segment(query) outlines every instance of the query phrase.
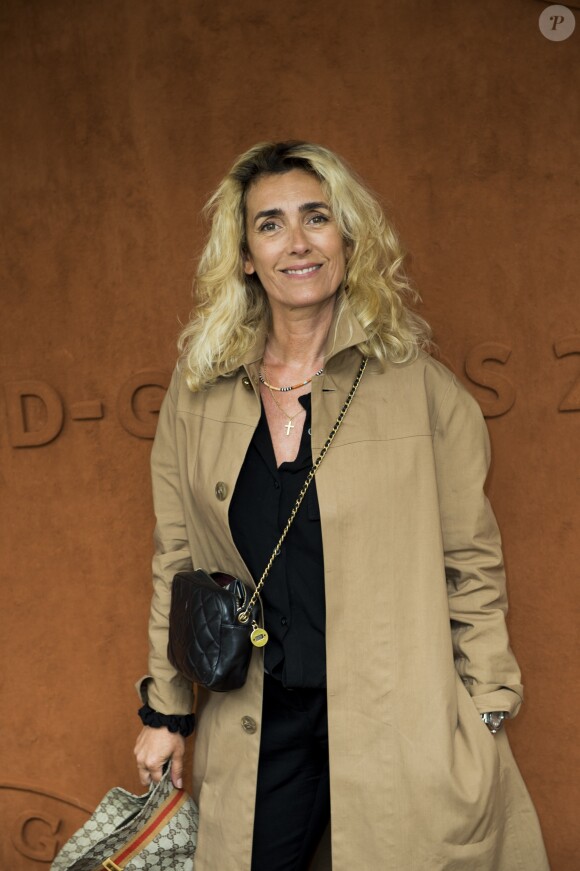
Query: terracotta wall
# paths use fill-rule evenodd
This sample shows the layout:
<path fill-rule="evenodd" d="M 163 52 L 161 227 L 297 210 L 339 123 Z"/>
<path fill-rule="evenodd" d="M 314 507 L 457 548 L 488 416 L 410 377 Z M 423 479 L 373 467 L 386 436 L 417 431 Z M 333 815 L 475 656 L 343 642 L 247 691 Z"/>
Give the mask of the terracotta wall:
<path fill-rule="evenodd" d="M 511 593 L 510 629 L 527 688 L 526 706 L 509 729 L 513 748 L 540 814 L 554 871 L 578 869 L 577 780 L 573 775 L 579 712 L 573 653 L 577 622 L 580 398 L 578 88 L 580 27 L 564 42 L 549 41 L 538 30 L 538 0 L 334 0 L 330 2 L 239 0 L 4 0 L 0 9 L 2 253 L 0 343 L 1 657 L 0 869 L 45 869 L 58 843 L 76 828 L 110 785 L 137 787 L 131 751 L 138 724 L 132 682 L 145 668 L 152 522 L 147 462 L 156 413 L 173 360 L 178 321 L 188 314 L 194 261 L 203 237 L 199 208 L 235 155 L 260 139 L 298 137 L 323 142 L 348 158 L 389 206 L 412 257 L 411 266 L 444 357 L 474 392 L 488 415 L 495 460 L 489 488 L 504 534 Z"/>

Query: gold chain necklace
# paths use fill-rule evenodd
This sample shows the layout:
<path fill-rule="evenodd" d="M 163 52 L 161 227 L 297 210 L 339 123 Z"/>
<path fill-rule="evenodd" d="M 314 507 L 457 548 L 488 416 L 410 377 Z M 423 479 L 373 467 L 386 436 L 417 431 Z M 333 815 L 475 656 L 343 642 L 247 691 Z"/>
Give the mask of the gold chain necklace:
<path fill-rule="evenodd" d="M 307 411 L 301 407 L 298 412 L 291 416 L 280 405 L 276 398 L 272 389 L 268 384 L 265 384 L 269 391 L 273 401 L 278 408 L 284 415 L 288 420 L 284 427 L 286 431 L 286 436 L 289 436 L 291 432 L 291 429 L 295 428 L 293 423 L 294 419 L 298 416 L 303 412 L 305 413 Z"/>

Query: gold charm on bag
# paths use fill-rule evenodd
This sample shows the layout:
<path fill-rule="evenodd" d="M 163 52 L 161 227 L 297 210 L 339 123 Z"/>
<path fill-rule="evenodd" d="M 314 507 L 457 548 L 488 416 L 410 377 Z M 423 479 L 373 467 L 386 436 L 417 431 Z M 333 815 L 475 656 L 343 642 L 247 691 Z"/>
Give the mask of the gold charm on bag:
<path fill-rule="evenodd" d="M 256 622 L 252 622 L 253 628 L 250 637 L 251 643 L 256 647 L 262 647 L 266 645 L 269 637 L 268 633 L 265 629 L 258 626 Z"/>

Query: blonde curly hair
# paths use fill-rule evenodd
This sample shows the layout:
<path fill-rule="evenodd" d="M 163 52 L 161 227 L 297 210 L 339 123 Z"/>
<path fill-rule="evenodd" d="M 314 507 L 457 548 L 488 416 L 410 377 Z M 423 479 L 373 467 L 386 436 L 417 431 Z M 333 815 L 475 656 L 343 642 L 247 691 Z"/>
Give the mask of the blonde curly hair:
<path fill-rule="evenodd" d="M 430 345 L 430 329 L 426 322 L 408 307 L 408 303 L 418 301 L 418 294 L 411 288 L 403 268 L 404 254 L 394 230 L 387 221 L 380 205 L 356 176 L 336 154 L 321 146 L 303 142 L 259 143 L 239 157 L 207 203 L 204 212 L 211 224 L 209 237 L 200 259 L 195 285 L 196 304 L 192 316 L 179 337 L 182 367 L 190 390 L 197 391 L 212 384 L 219 377 L 233 374 L 254 342 L 256 331 L 271 316 L 267 298 L 256 274 L 246 275 L 244 271 L 244 253 L 246 249 L 246 201 L 248 190 L 260 177 L 300 169 L 316 176 L 329 200 L 331 211 L 349 249 L 343 295 L 368 337 L 358 348 L 363 354 L 395 363 L 408 363 Z"/>

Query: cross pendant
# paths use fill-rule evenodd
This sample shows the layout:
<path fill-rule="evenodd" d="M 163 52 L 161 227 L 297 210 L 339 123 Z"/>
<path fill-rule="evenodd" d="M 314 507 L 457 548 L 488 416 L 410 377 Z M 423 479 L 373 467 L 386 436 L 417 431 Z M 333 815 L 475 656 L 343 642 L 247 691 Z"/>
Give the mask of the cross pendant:
<path fill-rule="evenodd" d="M 285 424 L 286 431 L 286 435 L 289 436 L 290 434 L 290 430 L 294 428 L 294 425 L 292 421 L 290 419 L 286 425 Z"/>

